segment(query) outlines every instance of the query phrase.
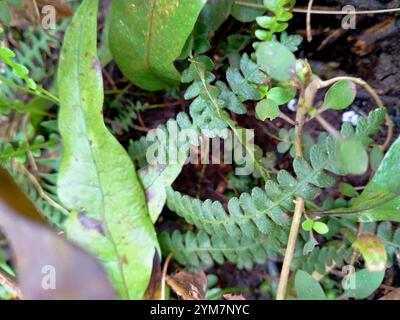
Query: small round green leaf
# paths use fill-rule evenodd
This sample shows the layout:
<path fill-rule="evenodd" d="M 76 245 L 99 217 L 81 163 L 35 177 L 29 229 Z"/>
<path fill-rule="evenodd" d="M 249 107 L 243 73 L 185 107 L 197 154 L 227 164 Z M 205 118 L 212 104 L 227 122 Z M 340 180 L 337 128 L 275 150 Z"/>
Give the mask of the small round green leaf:
<path fill-rule="evenodd" d="M 351 81 L 347 80 L 342 80 L 337 82 L 330 88 L 325 96 L 324 106 L 327 108 L 339 110 L 344 109 L 351 105 L 354 101 L 356 96 L 356 88 L 355 84 Z"/>
<path fill-rule="evenodd" d="M 352 174 L 359 175 L 363 174 L 367 171 L 368 167 L 369 160 L 367 152 L 361 142 L 354 139 L 348 140 L 339 140 L 337 150 L 337 155 L 338 159 L 345 170 Z"/>
<path fill-rule="evenodd" d="M 280 116 L 280 110 L 278 105 L 275 101 L 268 99 L 264 99 L 257 104 L 256 108 L 256 112 L 257 118 L 263 121 L 268 118 L 268 119 L 273 120 Z"/>
<path fill-rule="evenodd" d="M 278 87 L 273 87 L 268 93 L 268 99 L 275 101 L 278 105 L 282 105 L 288 102 L 293 99 L 296 95 L 296 90 L 293 88 L 288 87 L 284 88 Z"/>
<path fill-rule="evenodd" d="M 329 228 L 325 223 L 321 222 L 315 222 L 313 226 L 313 230 L 319 234 L 323 235 L 328 233 L 329 232 Z"/>
<path fill-rule="evenodd" d="M 290 80 L 295 73 L 296 69 L 296 59 L 292 52 L 285 46 L 280 43 L 276 41 L 269 41 L 260 43 L 256 51 L 257 61 L 261 68 L 272 78 L 278 81 L 286 81 Z"/>
<path fill-rule="evenodd" d="M 302 224 L 302 226 L 303 230 L 307 231 L 311 231 L 312 230 L 314 225 L 314 221 L 309 219 L 305 220 Z"/>

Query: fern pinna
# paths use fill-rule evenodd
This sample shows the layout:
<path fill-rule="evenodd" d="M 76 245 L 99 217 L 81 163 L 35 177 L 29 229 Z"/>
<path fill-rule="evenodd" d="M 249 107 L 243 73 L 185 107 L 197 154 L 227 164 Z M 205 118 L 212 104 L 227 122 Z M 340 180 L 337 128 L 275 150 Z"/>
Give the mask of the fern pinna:
<path fill-rule="evenodd" d="M 184 235 L 177 231 L 171 235 L 164 233 L 159 237 L 164 252 L 172 252 L 179 263 L 189 266 L 196 266 L 199 262 L 204 268 L 212 265 L 213 261 L 220 263 L 226 260 L 236 263 L 239 267 L 250 266 L 254 261 L 261 262 L 270 255 L 282 253 L 285 247 L 290 223 L 290 214 L 293 210 L 295 197 L 299 196 L 311 203 L 320 194 L 321 188 L 332 187 L 335 183 L 335 179 L 327 173 L 342 175 L 347 174 L 337 159 L 336 154 L 336 141 L 332 137 L 324 135 L 319 136 L 319 141 L 310 150 L 310 163 L 301 157 L 294 158 L 293 167 L 295 176 L 284 170 L 279 171 L 275 180 L 266 181 L 264 189 L 256 188 L 249 194 L 245 193 L 238 198 L 233 198 L 228 202 L 227 211 L 220 202 L 202 201 L 188 197 L 170 189 L 167 193 L 167 204 L 170 210 L 174 211 L 197 229 L 196 233 L 190 232 Z M 376 132 L 385 119 L 385 109 L 377 109 L 369 114 L 368 118 L 359 122 L 356 130 L 350 130 L 346 124 L 341 132 L 346 136 L 357 134 L 364 141 L 371 143 L 369 136 Z"/>

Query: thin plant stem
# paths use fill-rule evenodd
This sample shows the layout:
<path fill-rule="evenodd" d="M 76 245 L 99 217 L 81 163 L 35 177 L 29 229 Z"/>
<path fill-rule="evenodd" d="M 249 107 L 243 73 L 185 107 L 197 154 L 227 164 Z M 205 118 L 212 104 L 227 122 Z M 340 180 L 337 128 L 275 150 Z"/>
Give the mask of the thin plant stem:
<path fill-rule="evenodd" d="M 295 209 L 290 230 L 288 242 L 285 253 L 282 269 L 281 271 L 276 300 L 283 300 L 285 299 L 288 280 L 289 279 L 290 269 L 293 258 L 302 216 L 305 207 L 305 203 L 303 197 L 296 197 L 295 204 Z M 296 115 L 295 138 L 295 144 L 296 156 L 301 157 L 303 156 L 302 142 L 303 130 L 304 125 L 307 111 L 304 105 L 298 105 Z"/>

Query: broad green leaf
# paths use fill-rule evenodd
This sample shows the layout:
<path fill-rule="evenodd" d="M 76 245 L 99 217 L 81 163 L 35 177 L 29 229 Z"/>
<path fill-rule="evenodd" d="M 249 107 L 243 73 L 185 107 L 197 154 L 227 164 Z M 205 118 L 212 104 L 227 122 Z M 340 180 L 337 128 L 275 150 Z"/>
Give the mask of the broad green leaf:
<path fill-rule="evenodd" d="M 363 214 L 360 218 L 363 221 L 396 221 L 400 222 L 400 197 L 399 193 L 400 187 L 400 181 L 399 177 L 400 167 L 400 138 L 398 138 L 387 152 L 374 176 L 362 193 L 355 201 L 352 207 L 353 210 L 361 209 Z"/>
<path fill-rule="evenodd" d="M 266 71 L 269 76 L 276 80 L 281 81 L 289 81 L 295 72 L 296 68 L 296 59 L 292 52 L 285 46 L 276 41 L 269 41 L 260 43 L 256 51 L 257 59 L 258 63 L 263 70 Z"/>
<path fill-rule="evenodd" d="M 174 62 L 180 55 L 202 9 L 207 0 L 150 0 L 146 1 L 140 0 L 119 0 L 112 2 L 109 19 L 110 28 L 109 33 L 110 49 L 117 64 L 126 77 L 139 87 L 148 90 L 158 90 L 166 88 L 172 85 L 178 85 L 180 81 L 180 75 L 174 66 Z"/>
<path fill-rule="evenodd" d="M 321 286 L 318 281 L 306 272 L 302 270 L 298 270 L 295 277 L 295 287 L 297 295 L 300 300 L 327 300 L 326 296 Z"/>
<path fill-rule="evenodd" d="M 342 80 L 335 83 L 328 91 L 325 96 L 324 107 L 331 109 L 341 110 L 346 108 L 351 105 L 354 101 L 356 96 L 356 88 L 355 84 L 351 81 L 347 80 Z"/>
<path fill-rule="evenodd" d="M 182 170 L 183 164 L 176 163 L 178 164 L 164 165 L 150 165 L 143 168 L 139 170 L 139 176 L 145 190 L 149 214 L 154 224 L 156 222 L 165 204 L 167 196 L 166 188 L 171 186 Z"/>
<path fill-rule="evenodd" d="M 250 22 L 255 21 L 255 20 L 258 16 L 262 16 L 266 11 L 266 8 L 255 8 L 250 6 L 253 5 L 261 5 L 263 4 L 263 0 L 245 0 L 247 1 L 242 1 L 243 3 L 238 2 L 233 5 L 232 9 L 232 13 L 233 17 L 234 17 L 241 22 Z M 251 4 L 246 6 L 244 3 L 246 3 Z"/>
<path fill-rule="evenodd" d="M 267 119 L 273 120 L 280 116 L 280 110 L 278 105 L 275 101 L 268 99 L 264 99 L 257 104 L 256 108 L 256 112 L 257 118 L 263 121 Z"/>
<path fill-rule="evenodd" d="M 372 272 L 377 271 L 384 271 L 386 267 L 387 255 L 385 247 L 383 242 L 376 235 L 372 234 L 365 234 L 358 237 L 357 241 L 353 243 L 353 247 L 359 250 L 366 264 L 367 269 Z"/>
<path fill-rule="evenodd" d="M 361 270 L 352 275 L 347 276 L 350 277 L 355 277 L 349 281 L 349 288 L 345 289 L 345 294 L 349 297 L 353 297 L 359 299 L 365 299 L 370 295 L 379 287 L 382 282 L 384 278 L 385 273 L 382 271 L 375 272 L 371 272 L 366 269 Z"/>
<path fill-rule="evenodd" d="M 102 113 L 103 99 L 103 86 L 101 70 L 97 55 L 97 18 L 98 0 L 85 0 L 78 9 L 65 35 L 58 73 L 58 85 L 60 97 L 59 127 L 64 147 L 57 188 L 59 197 L 65 207 L 72 211 L 66 223 L 66 235 L 88 250 L 102 262 L 121 298 L 140 299 L 149 283 L 154 255 L 158 246 L 155 231 L 148 213 L 144 193 L 133 164 L 125 150 L 109 132 L 104 124 Z"/>
<path fill-rule="evenodd" d="M 368 167 L 369 160 L 367 152 L 361 142 L 355 139 L 351 139 L 347 140 L 342 140 L 338 141 L 337 151 L 337 155 L 338 159 L 345 170 L 351 174 L 359 175 L 363 174 L 367 171 Z"/>

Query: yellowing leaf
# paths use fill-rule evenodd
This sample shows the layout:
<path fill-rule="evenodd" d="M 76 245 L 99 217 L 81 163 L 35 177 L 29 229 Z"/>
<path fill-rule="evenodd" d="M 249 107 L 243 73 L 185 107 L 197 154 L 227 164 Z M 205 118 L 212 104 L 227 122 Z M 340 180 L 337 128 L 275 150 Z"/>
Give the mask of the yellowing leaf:
<path fill-rule="evenodd" d="M 377 271 L 384 271 L 386 267 L 386 263 L 387 257 L 386 250 L 384 244 L 378 237 L 373 234 L 366 234 L 358 237 L 357 241 L 353 243 L 353 247 L 359 250 L 362 256 L 365 261 L 367 269 L 372 272 Z"/>
<path fill-rule="evenodd" d="M 58 82 L 60 101 L 59 126 L 64 148 L 57 189 L 59 198 L 68 209 L 73 211 L 66 224 L 67 235 L 102 261 L 121 298 L 140 299 L 145 291 L 151 275 L 153 259 L 158 245 L 155 232 L 148 213 L 144 192 L 136 174 L 135 167 L 124 149 L 105 127 L 102 114 L 103 98 L 103 86 L 101 70 L 97 55 L 97 18 L 98 0 L 85 0 L 78 9 L 66 33 L 60 59 Z"/>

